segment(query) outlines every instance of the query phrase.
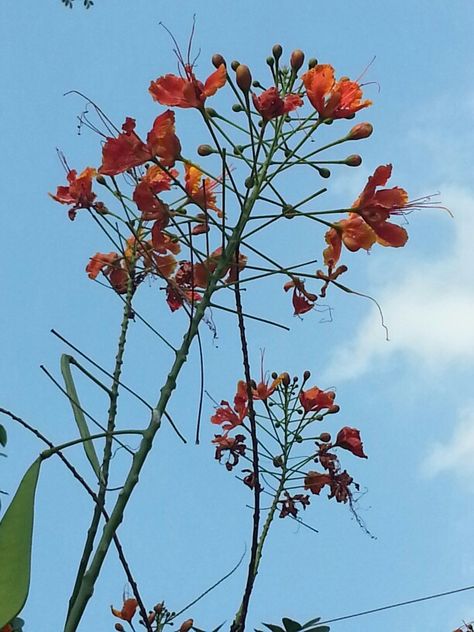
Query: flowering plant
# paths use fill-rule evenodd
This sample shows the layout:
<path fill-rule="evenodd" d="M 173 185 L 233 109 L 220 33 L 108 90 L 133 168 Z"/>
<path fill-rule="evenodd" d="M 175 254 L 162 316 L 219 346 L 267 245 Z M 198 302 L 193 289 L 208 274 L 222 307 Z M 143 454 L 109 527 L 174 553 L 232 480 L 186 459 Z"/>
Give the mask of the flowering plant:
<path fill-rule="evenodd" d="M 95 104 L 103 138 L 101 164 L 73 170 L 63 158 L 67 184 L 61 184 L 50 197 L 65 207 L 70 221 L 86 215 L 99 226 L 109 243 L 102 252 L 90 253 L 84 267 L 89 278 L 106 286 L 119 300 L 123 310 L 114 368 L 109 372 L 59 334 L 55 335 L 93 367 L 86 368 L 77 358 L 65 353 L 60 360 L 64 386 L 80 436 L 58 446 L 25 420 L 2 408 L 2 412 L 34 433 L 47 447 L 27 472 L 0 525 L 0 551 L 8 562 L 0 570 L 0 629 L 11 630 L 28 594 L 34 497 L 41 464 L 56 454 L 93 500 L 93 509 L 66 616 L 65 632 L 77 630 L 111 546 L 115 548 L 131 590 L 120 609 L 112 607 L 116 631 L 131 627 L 137 611 L 142 625 L 150 632 L 172 625 L 187 608 L 172 612 L 162 602 L 147 610 L 117 534 L 117 530 L 152 448 L 156 449 L 164 420 L 183 438 L 169 412 L 169 404 L 183 368 L 204 325 L 213 328 L 211 310 L 233 313 L 242 351 L 242 373 L 232 405 L 224 399 L 210 417 L 218 430 L 214 437 L 215 458 L 230 472 L 245 464 L 241 478 L 252 496 L 253 511 L 248 571 L 240 606 L 231 625 L 232 632 L 243 632 L 263 549 L 274 516 L 297 519 L 322 491 L 355 512 L 354 495 L 360 487 L 339 461 L 350 454 L 367 459 L 358 428 L 344 426 L 335 433 L 319 426 L 338 411 L 334 391 L 307 385 L 311 374 L 305 370 L 301 381 L 285 372 L 254 380 L 245 325 L 250 318 L 281 327 L 275 321 L 243 311 L 243 291 L 279 277 L 281 292 L 290 292 L 295 316 L 309 315 L 332 289 L 353 292 L 341 279 L 349 267 L 339 261 L 348 254 L 378 246 L 401 248 L 409 237 L 399 222 L 405 212 L 427 205 L 428 200 L 411 201 L 402 187 L 385 188 L 393 170 L 390 164 L 378 166 L 355 201 L 340 209 L 314 210 L 311 204 L 328 190 L 319 184 L 332 176 L 328 166 L 358 167 L 363 160 L 357 153 L 331 161 L 322 159 L 326 150 L 367 138 L 373 133 L 370 122 L 347 123 L 371 105 L 358 81 L 336 77 L 333 66 L 310 59 L 305 70 L 305 54 L 300 50 L 293 51 L 286 65 L 281 46 L 275 45 L 267 60 L 269 79 L 255 80 L 249 67 L 236 61 L 229 64 L 219 53 L 212 57 L 213 68 L 204 81 L 197 78 L 193 63 L 178 51 L 180 75 L 168 74 L 152 80 L 148 92 L 159 109 L 145 136 L 138 133 L 136 120 L 128 115 L 119 129 Z M 132 321 L 139 321 L 151 328 L 173 356 L 155 404 L 148 403 L 122 381 L 123 364 L 128 332 Z M 297 218 L 308 223 L 324 263 L 314 270 L 314 260 L 291 266 L 265 251 L 263 237 L 277 225 Z M 137 294 L 148 284 L 161 311 L 185 317 L 180 344 L 171 343 L 166 331 L 153 328 L 136 305 Z M 90 416 L 79 400 L 71 369 L 75 368 L 108 396 L 106 423 L 91 433 Z M 183 109 L 201 123 L 209 141 L 197 146 L 197 162 L 186 151 L 175 109 Z M 125 391 L 145 405 L 147 418 L 132 428 L 123 428 L 118 424 L 119 394 Z M 109 492 L 114 446 L 124 447 L 132 458 L 116 499 Z M 81 443 L 92 471 L 93 482 L 69 462 L 67 448 Z M 303 168 L 315 184 L 312 193 L 300 199 L 291 185 L 290 173 Z M 283 618 L 285 632 L 329 630 L 316 619 L 304 625 Z M 334 123 L 342 130 L 334 140 L 317 145 L 319 132 Z M 229 112 L 218 105 L 223 90 L 228 90 L 236 101 Z M 121 439 L 135 435 L 141 440 L 136 450 L 128 447 Z M 271 502 L 264 521 L 261 494 L 271 495 Z M 181 622 L 180 632 L 197 629 L 192 618 Z M 81 123 L 98 130 L 85 115 Z"/>

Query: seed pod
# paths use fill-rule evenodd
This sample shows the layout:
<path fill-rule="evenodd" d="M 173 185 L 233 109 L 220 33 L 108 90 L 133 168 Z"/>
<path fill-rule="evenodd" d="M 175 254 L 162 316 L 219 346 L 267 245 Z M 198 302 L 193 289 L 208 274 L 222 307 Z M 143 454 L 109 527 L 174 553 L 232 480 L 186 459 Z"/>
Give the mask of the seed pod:
<path fill-rule="evenodd" d="M 208 156 L 214 153 L 216 153 L 216 150 L 211 147 L 211 146 L 207 144 L 203 144 L 198 146 L 197 151 L 198 155 L 203 156 L 203 157 Z"/>
<path fill-rule="evenodd" d="M 302 66 L 304 62 L 304 53 L 300 49 L 296 49 L 291 53 L 290 62 L 291 67 L 294 72 L 297 73 L 298 71 Z"/>
<path fill-rule="evenodd" d="M 275 60 L 278 61 L 280 58 L 283 52 L 282 47 L 280 44 L 275 44 L 272 48 L 272 53 Z"/>
<path fill-rule="evenodd" d="M 211 61 L 215 68 L 219 68 L 222 64 L 226 65 L 226 62 L 222 55 L 217 53 L 212 56 L 212 57 Z"/>
<path fill-rule="evenodd" d="M 373 130 L 373 126 L 368 122 L 364 122 L 355 125 L 349 132 L 346 137 L 347 140 L 358 140 L 368 138 L 372 134 Z"/>
<path fill-rule="evenodd" d="M 344 162 L 347 166 L 353 167 L 357 167 L 361 165 L 362 163 L 362 158 L 360 155 L 354 154 L 347 157 Z"/>
<path fill-rule="evenodd" d="M 236 80 L 237 84 L 242 91 L 247 94 L 250 90 L 252 82 L 251 74 L 248 66 L 240 63 L 236 70 Z"/>

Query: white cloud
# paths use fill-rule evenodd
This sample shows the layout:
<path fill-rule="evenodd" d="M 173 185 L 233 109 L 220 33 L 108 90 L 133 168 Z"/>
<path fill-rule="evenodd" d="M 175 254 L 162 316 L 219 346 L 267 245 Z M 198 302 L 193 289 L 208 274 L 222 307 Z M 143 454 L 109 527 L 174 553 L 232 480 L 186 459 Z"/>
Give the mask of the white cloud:
<path fill-rule="evenodd" d="M 451 438 L 441 443 L 439 442 L 433 444 L 423 461 L 421 466 L 421 470 L 424 475 L 431 478 L 437 475 L 448 471 L 455 474 L 464 480 L 470 480 L 474 474 L 474 461 L 472 458 L 474 451 L 474 403 L 469 406 L 464 408 L 460 414 Z"/>
<path fill-rule="evenodd" d="M 399 267 L 391 269 L 390 278 L 386 281 L 387 271 L 374 265 L 379 287 L 372 288 L 372 292 L 383 307 L 383 312 L 390 329 L 390 342 L 384 342 L 384 334 L 380 326 L 380 317 L 374 307 L 361 323 L 352 342 L 336 349 L 326 375 L 328 381 L 351 379 L 377 367 L 395 354 L 403 354 L 405 358 L 416 362 L 421 368 L 432 371 L 444 371 L 454 364 L 474 362 L 474 277 L 473 272 L 474 192 L 459 187 L 443 186 L 443 203 L 454 212 L 454 237 L 450 237 L 450 244 L 444 245 L 442 255 L 437 251 L 422 260 L 412 260 L 408 262 L 401 257 Z"/>

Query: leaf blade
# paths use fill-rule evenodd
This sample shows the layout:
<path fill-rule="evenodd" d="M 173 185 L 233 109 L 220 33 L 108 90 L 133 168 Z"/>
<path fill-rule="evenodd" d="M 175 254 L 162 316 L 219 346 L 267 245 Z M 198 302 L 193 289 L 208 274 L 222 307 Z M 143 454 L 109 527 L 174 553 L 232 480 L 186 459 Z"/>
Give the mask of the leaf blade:
<path fill-rule="evenodd" d="M 11 502 L 0 523 L 0 558 L 2 562 L 0 569 L 0 629 L 16 617 L 23 607 L 29 591 L 32 539 L 34 511 L 34 502 L 41 461 L 39 457 L 29 468 L 25 474 Z"/>
<path fill-rule="evenodd" d="M 62 354 L 60 362 L 61 371 L 64 381 L 66 390 L 73 413 L 81 438 L 84 439 L 83 446 L 86 456 L 99 481 L 101 476 L 100 469 L 100 465 L 94 445 L 92 441 L 88 440 L 91 436 L 89 430 L 86 419 L 81 407 L 70 367 L 72 355 Z"/>

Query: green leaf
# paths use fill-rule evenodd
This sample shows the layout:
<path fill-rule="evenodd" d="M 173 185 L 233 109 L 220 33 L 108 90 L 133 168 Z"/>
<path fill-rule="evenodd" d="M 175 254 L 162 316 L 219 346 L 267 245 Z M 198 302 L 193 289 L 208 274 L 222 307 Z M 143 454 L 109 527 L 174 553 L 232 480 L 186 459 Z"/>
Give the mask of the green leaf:
<path fill-rule="evenodd" d="M 330 632 L 330 628 L 327 626 L 318 626 L 318 627 L 307 630 L 307 632 Z"/>
<path fill-rule="evenodd" d="M 0 445 L 3 447 L 5 447 L 7 443 L 7 435 L 6 430 L 4 426 L 0 424 Z"/>
<path fill-rule="evenodd" d="M 27 597 L 29 589 L 33 524 L 35 492 L 41 463 L 41 459 L 37 459 L 26 472 L 5 514 L 0 522 L 0 558 L 2 562 L 0 568 L 0 629 L 14 619 L 22 609 Z"/>
<path fill-rule="evenodd" d="M 82 444 L 86 455 L 98 479 L 100 479 L 100 466 L 93 442 L 89 440 L 90 434 L 84 413 L 80 404 L 76 388 L 73 379 L 70 367 L 72 356 L 64 354 L 61 357 L 60 366 L 66 389 L 75 419 L 81 438 L 85 440 Z"/>
<path fill-rule="evenodd" d="M 295 621 L 291 619 L 284 617 L 283 619 L 282 617 L 282 622 L 285 628 L 286 632 L 300 632 L 301 629 L 302 631 L 302 625 Z"/>
<path fill-rule="evenodd" d="M 304 624 L 303 625 L 303 630 L 305 630 L 321 620 L 321 617 L 317 617 L 308 621 Z"/>
<path fill-rule="evenodd" d="M 279 626 L 271 624 L 263 623 L 264 626 L 271 630 L 271 632 L 285 632 L 285 630 Z"/>

